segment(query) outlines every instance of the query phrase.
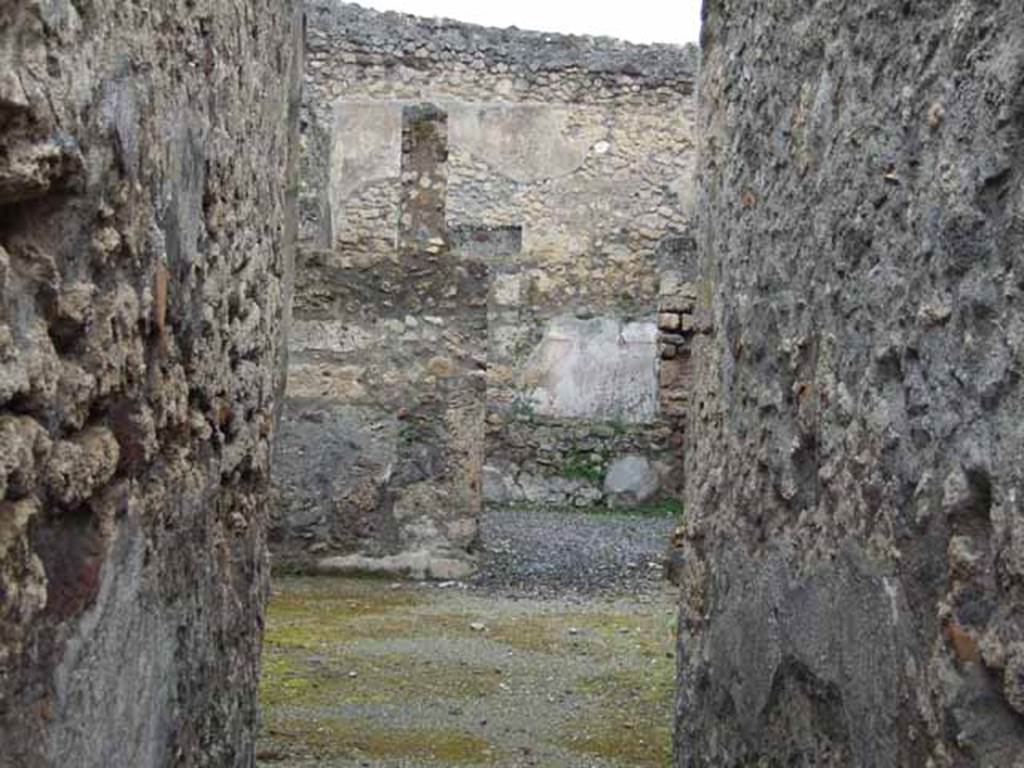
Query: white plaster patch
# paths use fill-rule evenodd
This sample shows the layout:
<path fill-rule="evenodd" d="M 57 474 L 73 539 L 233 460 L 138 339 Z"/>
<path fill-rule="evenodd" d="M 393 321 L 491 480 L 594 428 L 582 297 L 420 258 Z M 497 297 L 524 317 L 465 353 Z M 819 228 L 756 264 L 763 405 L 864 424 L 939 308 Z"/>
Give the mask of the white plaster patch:
<path fill-rule="evenodd" d="M 397 102 L 353 102 L 341 100 L 334 103 L 329 188 L 331 207 L 336 221 L 340 221 L 340 209 L 351 194 L 367 183 L 400 177 L 401 155 L 401 123 L 402 105 Z"/>
<path fill-rule="evenodd" d="M 616 420 L 632 423 L 647 423 L 657 416 L 657 327 L 654 321 L 626 323 L 610 318 L 584 320 L 561 316 L 550 323 L 541 342 L 530 356 L 522 372 L 522 384 L 529 393 L 532 404 L 537 413 L 559 417 Z"/>
<path fill-rule="evenodd" d="M 448 108 L 452 147 L 462 148 L 491 165 L 501 174 L 515 181 L 528 182 L 568 175 L 581 167 L 594 140 L 596 128 L 586 131 L 589 135 L 570 137 L 568 128 L 569 112 L 565 108 L 542 105 L 479 105 L 449 104 Z"/>

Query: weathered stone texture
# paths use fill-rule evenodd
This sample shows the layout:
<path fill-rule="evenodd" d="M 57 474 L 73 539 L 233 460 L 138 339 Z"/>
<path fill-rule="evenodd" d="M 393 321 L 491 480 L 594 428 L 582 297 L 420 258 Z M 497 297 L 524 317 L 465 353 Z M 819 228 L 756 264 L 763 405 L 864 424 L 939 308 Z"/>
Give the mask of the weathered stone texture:
<path fill-rule="evenodd" d="M 307 0 L 310 29 L 310 75 L 334 97 L 372 97 L 418 99 L 427 91 L 442 99 L 464 99 L 468 93 L 501 102 L 569 103 L 596 102 L 633 98 L 638 105 L 650 104 L 654 93 L 661 102 L 678 105 L 679 96 L 692 94 L 698 57 L 697 46 L 637 45 L 613 39 L 483 27 L 446 19 L 429 19 L 391 12 L 381 13 L 337 0 Z M 332 58 L 315 56 L 316 50 L 326 53 L 328 46 L 336 55 Z"/>
<path fill-rule="evenodd" d="M 684 420 L 688 413 L 693 382 L 693 370 L 692 343 L 696 334 L 708 329 L 699 323 L 696 315 L 697 295 L 695 242 L 691 236 L 666 238 L 660 245 L 658 254 L 660 269 L 657 324 L 659 331 L 659 350 L 661 358 L 658 389 L 660 410 L 666 418 Z"/>
<path fill-rule="evenodd" d="M 397 520 L 393 503 L 399 475 L 385 461 L 402 447 L 374 446 L 352 469 L 355 486 L 376 485 L 376 493 L 341 494 L 333 504 L 311 499 L 302 457 L 320 454 L 319 424 L 328 425 L 333 446 L 348 428 L 355 445 L 367 446 L 374 433 L 391 442 L 398 412 L 415 412 L 422 397 L 440 395 L 439 381 L 473 381 L 486 412 L 488 477 L 483 493 L 492 501 L 592 505 L 603 502 L 602 472 L 618 454 L 642 453 L 660 466 L 677 460 L 682 410 L 661 419 L 659 383 L 677 384 L 683 378 L 660 375 L 656 324 L 662 243 L 688 232 L 693 202 L 695 49 L 487 28 L 371 11 L 333 0 L 308 1 L 309 60 L 304 101 L 301 240 L 296 298 L 297 329 L 286 419 L 293 428 L 280 448 L 281 513 L 272 543 L 281 564 L 309 562 L 354 551 L 389 557 L 403 551 L 404 530 L 429 532 L 431 526 Z M 472 471 L 467 508 L 443 507 L 460 522 L 457 549 L 463 548 L 479 507 L 479 471 Z M 410 155 L 409 117 L 421 112 L 417 136 L 444 135 L 445 147 Z M 420 418 L 402 416 L 398 436 L 445 436 Z M 452 553 L 443 518 L 433 547 Z M 458 412 L 469 418 L 469 385 L 456 388 L 466 400 Z M 481 422 L 461 432 L 480 440 L 485 424 Z M 336 407 L 346 420 L 315 415 Z M 476 444 L 466 455 L 484 454 Z"/>
<path fill-rule="evenodd" d="M 484 425 L 482 368 L 486 352 L 486 264 L 452 252 L 446 219 L 449 147 L 448 113 L 431 103 L 402 105 L 399 119 L 379 125 L 353 116 L 378 112 L 341 107 L 334 112 L 350 130 L 333 141 L 370 149 L 368 158 L 344 155 L 331 172 L 360 169 L 369 174 L 392 165 L 392 159 L 374 150 L 382 146 L 398 152 L 397 176 L 390 180 L 397 193 L 397 210 L 389 211 L 392 195 L 374 196 L 379 206 L 365 217 L 376 234 L 370 238 L 355 237 L 327 251 L 303 241 L 295 328 L 289 344 L 293 352 L 284 429 L 276 451 L 277 508 L 271 538 L 276 565 L 333 572 L 378 571 L 447 579 L 465 575 L 470 552 L 476 540 L 481 501 Z M 372 267 L 353 266 L 351 246 L 372 246 Z M 400 140 L 375 141 L 374 134 L 398 129 Z M 350 216 L 338 216 L 338 233 L 350 233 Z M 397 216 L 397 229 L 389 233 L 392 212 Z"/>
<path fill-rule="evenodd" d="M 269 448 L 281 379 L 294 216 L 287 215 L 294 152 L 301 45 L 301 25 L 290 4 L 258 0 L 170 0 L 158 3 L 9 0 L 0 5 L 0 735 L 3 766 L 235 766 L 251 764 L 262 604 L 265 590 L 265 530 Z"/>
<path fill-rule="evenodd" d="M 1024 622 L 1024 427 L 1022 278 L 1024 246 L 1024 14 L 1018 1 L 954 2 L 715 0 L 706 4 L 700 118 L 698 326 L 714 331 L 694 341 L 698 369 L 687 463 L 687 558 L 683 581 L 676 765 L 1023 766 L 1024 760 L 1023 656 Z"/>

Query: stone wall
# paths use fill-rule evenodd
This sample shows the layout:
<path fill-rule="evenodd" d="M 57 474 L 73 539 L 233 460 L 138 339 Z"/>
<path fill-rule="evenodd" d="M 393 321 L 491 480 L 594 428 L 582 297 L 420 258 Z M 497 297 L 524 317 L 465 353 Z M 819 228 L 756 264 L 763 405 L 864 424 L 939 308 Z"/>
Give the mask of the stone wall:
<path fill-rule="evenodd" d="M 1024 389 L 1024 296 L 1024 15 L 1017 0 L 905 3 L 871 0 L 801 3 L 779 0 L 736 3 L 716 0 L 706 4 L 702 74 L 698 323 L 714 333 L 696 336 L 692 434 L 687 453 L 687 561 L 681 623 L 676 765 L 1024 766 Z"/>
<path fill-rule="evenodd" d="M 261 617 L 266 582 L 265 535 L 269 448 L 282 381 L 282 330 L 286 324 L 296 221 L 287 186 L 295 181 L 301 25 L 288 4 L 267 0 L 174 0 L 146 3 L 16 0 L 0 5 L 0 728 L 3 766 L 250 766 Z"/>
<path fill-rule="evenodd" d="M 310 57 L 303 117 L 302 225 L 292 372 L 285 439 L 278 450 L 282 507 L 274 544 L 278 563 L 369 567 L 355 552 L 386 558 L 408 550 L 449 564 L 472 548 L 480 501 L 480 476 L 486 451 L 484 495 L 492 501 L 586 506 L 605 501 L 605 471 L 623 452 L 661 463 L 665 477 L 679 477 L 680 418 L 660 410 L 658 336 L 659 254 L 687 232 L 692 199 L 695 50 L 479 27 L 375 12 L 329 0 L 308 2 Z M 409 110 L 436 110 L 447 147 L 430 173 L 406 163 Z M 471 484 L 459 499 L 434 458 L 453 448 L 462 459 L 461 478 Z M 400 510 L 412 484 L 425 493 L 437 477 L 448 488 L 447 499 L 423 497 L 415 512 Z M 425 396 L 461 426 L 438 430 L 417 413 Z M 318 502 L 308 489 L 329 486 Z M 399 468 L 412 462 L 420 468 L 410 475 Z"/>

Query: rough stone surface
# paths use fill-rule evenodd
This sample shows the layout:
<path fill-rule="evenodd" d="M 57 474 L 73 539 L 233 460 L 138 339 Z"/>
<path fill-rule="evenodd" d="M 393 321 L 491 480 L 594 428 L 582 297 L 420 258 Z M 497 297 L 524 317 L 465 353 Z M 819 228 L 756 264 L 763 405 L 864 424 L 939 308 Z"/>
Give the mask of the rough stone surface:
<path fill-rule="evenodd" d="M 687 516 L 679 665 L 676 765 L 1024 766 L 1020 639 L 1024 633 L 1024 431 L 1022 272 L 1024 237 L 1024 20 L 1019 2 L 737 1 L 706 3 L 703 41 L 697 303 L 695 353 L 698 368 L 687 462 Z"/>
<path fill-rule="evenodd" d="M 604 489 L 612 506 L 627 506 L 648 501 L 656 495 L 660 487 L 658 474 L 654 467 L 644 456 L 629 455 L 618 458 L 610 464 L 604 480 Z"/>
<path fill-rule="evenodd" d="M 696 333 L 707 329 L 698 324 L 695 312 L 697 295 L 695 242 L 689 235 L 664 239 L 659 245 L 658 253 L 659 267 L 658 315 L 660 364 L 658 390 L 660 412 L 666 420 L 685 419 L 691 403 L 690 397 L 693 386 L 693 367 L 692 344 Z"/>
<path fill-rule="evenodd" d="M 453 254 L 447 222 L 449 114 L 434 104 L 424 102 L 400 107 L 397 143 L 383 142 L 398 152 L 398 176 L 387 181 L 390 194 L 378 201 L 377 239 L 371 241 L 373 268 L 352 267 L 352 259 L 361 259 L 348 235 L 347 217 L 341 216 L 340 239 L 330 251 L 303 239 L 285 422 L 276 450 L 277 507 L 271 537 L 276 566 L 335 572 L 363 571 L 443 578 L 466 570 L 477 537 L 484 444 L 484 360 L 486 356 L 486 266 L 478 260 Z M 393 213 L 398 227 L 389 233 L 387 219 Z M 306 156 L 307 168 L 326 158 Z M 336 134 L 335 141 L 350 144 L 350 135 Z M 355 139 L 355 146 L 370 147 L 374 142 Z M 308 216 L 302 217 L 303 228 L 313 226 Z M 354 122 L 343 123 L 359 135 Z"/>
<path fill-rule="evenodd" d="M 349 68 L 337 88 L 338 92 L 373 90 L 392 97 L 398 83 L 406 98 L 416 98 L 425 89 L 462 96 L 469 89 L 500 96 L 500 100 L 563 103 L 613 100 L 631 93 L 638 103 L 648 103 L 650 96 L 634 86 L 655 90 L 663 102 L 678 102 L 680 95 L 692 95 L 698 56 L 697 46 L 637 45 L 614 39 L 483 27 L 446 19 L 428 19 L 391 12 L 380 13 L 336 0 L 308 0 L 311 53 L 315 53 L 319 41 L 333 41 L 348 63 L 362 63 L 368 70 Z M 315 56 L 310 58 L 313 77 L 332 62 L 319 62 Z"/>
<path fill-rule="evenodd" d="M 265 531 L 269 449 L 280 388 L 295 217 L 288 215 L 297 133 L 301 26 L 290 4 L 257 0 L 170 0 L 158 3 L 9 0 L 0 5 L 0 737 L 2 766 L 239 766 L 252 764 L 256 682 L 265 584 Z"/>
<path fill-rule="evenodd" d="M 660 490 L 670 499 L 679 499 L 682 493 L 682 476 L 679 470 L 679 454 L 682 436 L 663 424 L 622 426 L 618 424 L 596 424 L 586 421 L 546 418 L 522 418 L 502 426 L 503 440 L 501 454 L 492 453 L 483 469 L 483 496 L 492 506 L 507 507 L 592 509 L 611 506 L 604 485 L 604 480 L 612 463 L 622 455 L 641 455 L 653 465 L 658 474 Z"/>

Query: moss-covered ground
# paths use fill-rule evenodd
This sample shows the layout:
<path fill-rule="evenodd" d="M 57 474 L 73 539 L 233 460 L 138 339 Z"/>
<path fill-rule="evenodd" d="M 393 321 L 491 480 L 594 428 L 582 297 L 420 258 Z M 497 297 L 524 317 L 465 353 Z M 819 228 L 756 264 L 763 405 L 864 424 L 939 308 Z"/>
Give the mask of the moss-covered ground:
<path fill-rule="evenodd" d="M 507 598 L 465 590 L 346 579 L 278 578 L 268 612 L 261 690 L 263 725 L 257 761 L 264 766 L 321 766 L 386 768 L 458 766 L 663 767 L 669 764 L 674 664 L 674 604 L 668 591 L 637 600 L 581 599 L 570 601 Z"/>

